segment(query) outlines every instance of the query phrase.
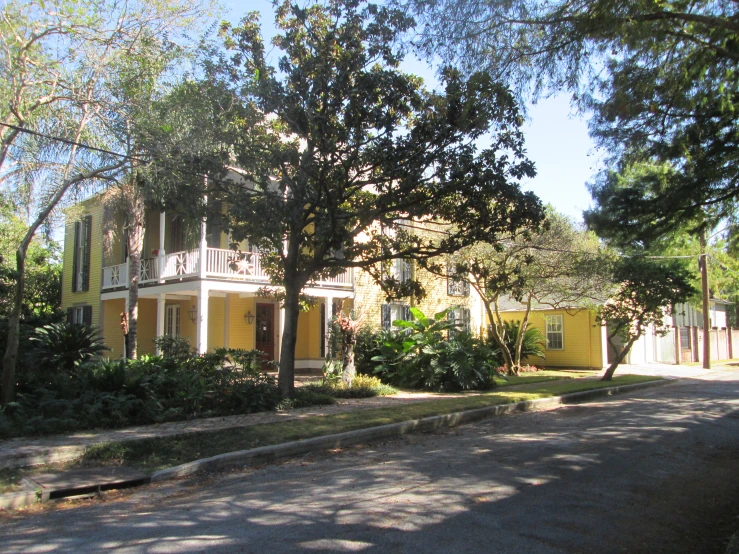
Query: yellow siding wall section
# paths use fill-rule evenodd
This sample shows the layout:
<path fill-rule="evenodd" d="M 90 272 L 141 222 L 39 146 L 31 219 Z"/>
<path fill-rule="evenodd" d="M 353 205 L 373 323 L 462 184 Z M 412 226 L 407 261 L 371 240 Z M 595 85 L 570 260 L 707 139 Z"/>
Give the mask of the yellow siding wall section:
<path fill-rule="evenodd" d="M 66 311 L 68 307 L 88 305 L 92 306 L 92 323 L 102 328 L 102 323 L 100 315 L 101 309 L 100 291 L 101 287 L 103 246 L 102 242 L 103 232 L 102 225 L 103 211 L 102 206 L 95 198 L 79 204 L 69 215 L 65 224 L 65 243 L 63 261 L 62 292 L 62 309 Z M 89 289 L 83 292 L 72 292 L 74 249 L 74 223 L 88 215 L 92 217 Z"/>
<path fill-rule="evenodd" d="M 210 297 L 208 304 L 208 338 L 207 342 L 209 350 L 224 347 L 224 330 L 225 302 L 226 298 L 220 297 Z"/>
<path fill-rule="evenodd" d="M 120 314 L 125 311 L 125 299 L 116 299 L 103 302 L 103 311 L 102 334 L 105 343 L 111 350 L 105 355 L 112 359 L 123 357 L 124 336 L 120 324 Z"/>
<path fill-rule="evenodd" d="M 546 328 L 545 318 L 549 315 L 563 315 L 563 350 L 544 349 L 546 357 L 543 361 L 538 358 L 531 358 L 527 361 L 534 365 L 548 367 L 601 369 L 602 358 L 601 347 L 601 328 L 596 326 L 593 314 L 588 310 L 581 310 L 569 313 L 565 310 L 541 310 L 530 313 L 529 326 L 537 328 L 545 336 Z M 502 316 L 505 321 L 521 320 L 524 312 L 503 312 Z"/>
<path fill-rule="evenodd" d="M 156 351 L 156 347 L 153 341 L 156 337 L 157 307 L 157 303 L 156 299 L 144 298 L 139 298 L 138 306 L 137 335 L 137 349 L 138 355 L 150 354 L 153 355 Z"/>
<path fill-rule="evenodd" d="M 228 294 L 229 308 L 229 333 L 229 347 L 239 349 L 250 350 L 254 348 L 255 334 L 255 323 L 248 325 L 243 317 L 249 312 L 256 315 L 255 298 L 240 298 L 238 294 Z"/>

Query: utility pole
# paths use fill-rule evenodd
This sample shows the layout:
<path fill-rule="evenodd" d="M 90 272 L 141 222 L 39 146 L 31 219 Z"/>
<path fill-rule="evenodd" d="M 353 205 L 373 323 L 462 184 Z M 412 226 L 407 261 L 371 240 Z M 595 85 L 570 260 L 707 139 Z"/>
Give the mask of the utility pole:
<path fill-rule="evenodd" d="M 703 368 L 707 369 L 711 369 L 710 354 L 710 303 L 709 298 L 708 273 L 706 247 L 707 243 L 706 236 L 706 230 L 702 229 L 700 236 L 700 245 L 701 251 L 700 260 L 702 291 L 703 332 Z"/>

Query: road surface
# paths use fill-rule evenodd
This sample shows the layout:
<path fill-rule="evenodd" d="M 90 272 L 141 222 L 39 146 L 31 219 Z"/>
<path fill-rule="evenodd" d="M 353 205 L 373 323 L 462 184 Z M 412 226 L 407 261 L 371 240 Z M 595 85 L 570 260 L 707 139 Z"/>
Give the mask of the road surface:
<path fill-rule="evenodd" d="M 722 552 L 730 536 L 739 526 L 739 371 L 725 369 L 632 395 L 542 412 L 505 416 L 449 430 L 352 448 L 339 453 L 311 456 L 281 464 L 156 485 L 69 508 L 60 507 L 0 517 L 1 552 L 97 552 L 112 550 L 126 553 L 205 552 L 409 552 L 413 553 L 482 552 L 523 553 L 636 552 L 702 553 Z"/>

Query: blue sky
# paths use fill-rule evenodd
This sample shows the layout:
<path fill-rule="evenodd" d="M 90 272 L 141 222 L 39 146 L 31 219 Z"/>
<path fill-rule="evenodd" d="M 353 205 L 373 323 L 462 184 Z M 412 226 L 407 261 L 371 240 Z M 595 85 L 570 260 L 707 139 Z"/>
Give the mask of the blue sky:
<path fill-rule="evenodd" d="M 556 209 L 577 221 L 581 221 L 582 211 L 590 206 L 591 200 L 586 185 L 598 169 L 597 162 L 598 157 L 588 133 L 586 120 L 571 114 L 569 94 L 541 100 L 528 108 L 528 120 L 524 126 L 528 157 L 535 162 L 538 174 L 535 178 L 524 182 L 523 187 L 536 193 L 544 203 L 552 204 Z M 225 17 L 236 25 L 245 12 L 255 10 L 261 13 L 262 33 L 266 43 L 274 35 L 272 3 L 268 0 L 252 0 L 246 5 L 235 0 L 225 2 Z M 437 83 L 434 71 L 428 64 L 408 57 L 402 68 L 424 78 L 430 89 Z"/>

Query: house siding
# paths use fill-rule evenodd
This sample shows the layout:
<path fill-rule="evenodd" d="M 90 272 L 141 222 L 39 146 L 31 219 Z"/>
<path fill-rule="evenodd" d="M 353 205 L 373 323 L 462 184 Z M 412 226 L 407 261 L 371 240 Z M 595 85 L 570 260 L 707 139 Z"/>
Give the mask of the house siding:
<path fill-rule="evenodd" d="M 82 203 L 75 209 L 74 216 L 67 219 L 65 226 L 65 245 L 63 258 L 62 285 L 62 310 L 65 311 L 71 307 L 87 305 L 92 307 L 92 325 L 101 327 L 101 302 L 100 295 L 102 271 L 103 238 L 103 209 L 99 202 L 91 200 Z M 75 228 L 75 222 L 83 220 L 87 215 L 91 217 L 90 271 L 89 276 L 89 286 L 87 291 L 73 292 L 72 289 L 74 260 Z"/>
<path fill-rule="evenodd" d="M 579 368 L 602 369 L 602 328 L 596 325 L 593 313 L 584 309 L 575 312 L 563 310 L 544 310 L 532 311 L 529 318 L 529 327 L 536 327 L 544 336 L 546 332 L 546 316 L 555 315 L 561 315 L 563 319 L 563 349 L 545 349 L 545 359 L 531 357 L 527 361 L 535 366 L 566 368 Z M 513 311 L 500 314 L 504 321 L 520 321 L 524 316 L 524 311 Z"/>

